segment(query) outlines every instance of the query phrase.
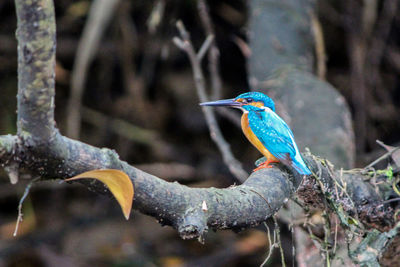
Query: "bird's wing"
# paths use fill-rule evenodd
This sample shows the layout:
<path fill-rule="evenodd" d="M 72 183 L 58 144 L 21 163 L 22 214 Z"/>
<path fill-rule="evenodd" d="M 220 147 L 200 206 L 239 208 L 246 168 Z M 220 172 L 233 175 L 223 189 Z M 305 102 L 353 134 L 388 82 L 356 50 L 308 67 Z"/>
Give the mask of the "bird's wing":
<path fill-rule="evenodd" d="M 297 146 L 294 141 L 293 135 L 290 129 L 287 125 L 277 114 L 272 111 L 258 111 L 256 112 L 249 112 L 248 116 L 250 128 L 262 143 L 270 152 L 273 155 L 278 159 L 284 162 L 290 161 L 295 157 L 298 152 Z"/>

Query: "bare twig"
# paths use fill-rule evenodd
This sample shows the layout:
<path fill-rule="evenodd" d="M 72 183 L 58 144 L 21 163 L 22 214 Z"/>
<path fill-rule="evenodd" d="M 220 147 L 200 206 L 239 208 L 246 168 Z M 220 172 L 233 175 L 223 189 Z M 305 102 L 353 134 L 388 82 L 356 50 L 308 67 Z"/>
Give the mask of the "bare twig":
<path fill-rule="evenodd" d="M 368 169 L 371 168 L 378 163 L 383 160 L 389 157 L 395 152 L 399 149 L 400 149 L 400 147 L 395 147 L 395 148 L 387 152 L 381 156 L 377 159 L 372 162 L 365 167 L 364 169 Z"/>
<path fill-rule="evenodd" d="M 271 241 L 271 233 L 269 228 L 267 224 L 267 223 L 264 222 L 264 226 L 266 227 L 268 236 L 269 247 L 268 254 L 264 260 L 261 264 L 260 267 L 262 267 L 267 263 L 270 258 L 272 254 L 272 252 L 277 245 L 276 240 L 276 232 L 274 229 L 273 236 L 274 234 L 273 243 Z"/>
<path fill-rule="evenodd" d="M 231 172 L 239 181 L 243 182 L 248 175 L 243 169 L 240 162 L 234 157 L 230 149 L 229 145 L 224 138 L 220 130 L 214 114 L 213 110 L 207 107 L 202 107 L 203 112 L 210 130 L 211 137 L 218 147 L 223 157 L 225 163 Z M 206 102 L 208 99 L 205 89 L 205 81 L 198 56 L 195 51 L 192 45 L 189 34 L 186 30 L 182 22 L 178 21 L 176 25 L 180 34 L 181 38 L 176 37 L 172 38 L 175 45 L 186 53 L 191 63 L 193 74 L 198 95 L 201 102 Z"/>
<path fill-rule="evenodd" d="M 13 235 L 15 237 L 17 234 L 19 227 L 20 222 L 22 222 L 23 218 L 22 207 L 23 203 L 28 195 L 33 184 L 41 178 L 39 177 L 36 178 L 31 180 L 27 185 L 25 189 L 24 193 L 19 202 L 18 209 L 18 215 L 15 228 Z"/>
<path fill-rule="evenodd" d="M 97 51 L 101 38 L 106 28 L 106 26 L 109 22 L 114 11 L 120 0 L 97 0 L 92 3 L 89 15 L 78 46 L 71 78 L 71 93 L 68 104 L 67 131 L 67 135 L 73 138 L 78 138 L 80 134 L 81 112 L 81 103 L 89 65 Z"/>
<path fill-rule="evenodd" d="M 276 233 L 277 239 L 277 243 L 279 247 L 281 259 L 281 265 L 282 267 L 286 267 L 285 259 L 284 254 L 284 253 L 281 240 L 280 229 L 277 221 L 276 216 L 272 216 L 272 217 L 274 221 L 274 225 L 275 229 L 274 230 Z"/>
<path fill-rule="evenodd" d="M 338 224 L 339 226 L 337 216 L 335 216 L 335 229 L 334 240 L 333 251 L 332 249 L 334 256 L 336 253 L 337 248 L 337 244 L 338 228 Z"/>
<path fill-rule="evenodd" d="M 330 256 L 330 252 L 329 247 L 330 247 L 329 243 L 330 233 L 330 223 L 329 216 L 326 210 L 324 210 L 322 214 L 322 216 L 324 219 L 324 224 L 323 226 L 324 232 L 323 251 L 320 252 L 325 252 L 325 256 L 326 264 L 327 267 L 330 267 L 330 263 L 331 261 Z"/>
<path fill-rule="evenodd" d="M 400 201 L 400 198 L 395 198 L 387 200 L 386 200 L 381 203 L 384 204 L 395 202 Z"/>
<path fill-rule="evenodd" d="M 215 100 L 221 98 L 221 91 L 222 83 L 219 70 L 219 51 L 215 41 L 215 39 L 211 44 L 210 48 L 208 52 L 208 59 L 212 90 L 211 95 L 211 99 Z M 204 0 L 198 0 L 198 9 L 203 28 L 207 36 L 215 36 L 215 34 L 207 5 Z"/>
<path fill-rule="evenodd" d="M 212 43 L 214 39 L 214 35 L 208 35 L 206 39 L 203 43 L 197 54 L 197 60 L 201 62 L 204 56 L 207 52 L 209 50 L 210 46 Z"/>

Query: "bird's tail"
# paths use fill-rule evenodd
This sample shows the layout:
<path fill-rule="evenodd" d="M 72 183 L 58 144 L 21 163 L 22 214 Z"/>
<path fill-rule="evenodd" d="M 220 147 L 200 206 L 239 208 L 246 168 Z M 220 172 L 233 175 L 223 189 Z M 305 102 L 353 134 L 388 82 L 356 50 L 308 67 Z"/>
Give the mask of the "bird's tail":
<path fill-rule="evenodd" d="M 311 172 L 307 166 L 304 161 L 301 157 L 297 157 L 292 161 L 292 165 L 297 172 L 302 175 L 311 175 Z"/>

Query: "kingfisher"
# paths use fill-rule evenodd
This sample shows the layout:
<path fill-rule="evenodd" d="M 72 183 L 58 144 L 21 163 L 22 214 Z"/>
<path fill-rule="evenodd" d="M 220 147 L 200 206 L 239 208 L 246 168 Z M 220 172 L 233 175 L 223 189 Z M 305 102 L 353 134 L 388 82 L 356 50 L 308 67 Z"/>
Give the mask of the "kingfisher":
<path fill-rule="evenodd" d="M 238 95 L 236 98 L 219 100 L 210 102 L 199 103 L 202 106 L 222 106 L 242 109 L 243 113 L 241 120 L 241 124 L 242 130 L 249 141 L 254 146 L 265 156 L 266 161 L 252 171 L 257 171 L 263 168 L 271 168 L 271 163 L 281 162 L 286 165 L 294 168 L 300 175 L 310 175 L 311 172 L 305 163 L 294 140 L 294 136 L 288 125 L 275 112 L 275 103 L 270 97 L 260 92 L 249 92 Z"/>

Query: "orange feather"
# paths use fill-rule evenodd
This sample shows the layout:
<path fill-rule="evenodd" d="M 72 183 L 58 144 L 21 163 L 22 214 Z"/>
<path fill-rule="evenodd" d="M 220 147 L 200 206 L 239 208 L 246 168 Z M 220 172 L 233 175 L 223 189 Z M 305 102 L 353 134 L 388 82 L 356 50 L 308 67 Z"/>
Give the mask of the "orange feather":
<path fill-rule="evenodd" d="M 269 152 L 262 143 L 253 132 L 250 127 L 249 124 L 248 117 L 248 113 L 246 112 L 242 115 L 241 120 L 241 126 L 244 133 L 247 138 L 251 143 L 254 146 L 266 157 L 267 161 L 272 162 L 278 162 L 278 159 Z"/>

